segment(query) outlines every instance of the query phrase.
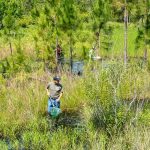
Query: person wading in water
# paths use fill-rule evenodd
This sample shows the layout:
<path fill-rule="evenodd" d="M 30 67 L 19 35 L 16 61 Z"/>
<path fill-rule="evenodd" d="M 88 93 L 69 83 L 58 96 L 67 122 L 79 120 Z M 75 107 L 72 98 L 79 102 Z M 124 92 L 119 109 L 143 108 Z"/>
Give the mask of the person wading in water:
<path fill-rule="evenodd" d="M 62 88 L 63 88 L 61 84 L 60 83 L 61 78 L 57 76 L 56 76 L 54 77 L 53 78 L 53 82 L 50 82 L 47 86 L 47 95 L 49 96 L 48 103 L 48 113 L 50 113 L 53 107 L 60 108 L 60 100 L 62 96 L 63 92 Z"/>

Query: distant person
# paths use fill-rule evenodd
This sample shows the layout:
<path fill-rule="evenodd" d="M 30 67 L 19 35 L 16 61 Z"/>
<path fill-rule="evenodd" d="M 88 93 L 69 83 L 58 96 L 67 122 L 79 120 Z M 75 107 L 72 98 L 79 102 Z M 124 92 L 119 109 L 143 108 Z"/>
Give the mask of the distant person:
<path fill-rule="evenodd" d="M 61 108 L 60 107 L 60 100 L 62 96 L 63 92 L 62 89 L 62 85 L 60 83 L 61 78 L 57 76 L 55 76 L 54 78 L 53 76 L 53 81 L 48 84 L 47 89 L 47 95 L 49 96 L 48 103 L 48 113 L 50 113 L 53 107 Z"/>
<path fill-rule="evenodd" d="M 56 49 L 57 53 L 57 58 L 58 64 L 62 64 L 63 62 L 64 56 L 63 51 L 60 45 L 58 44 Z"/>
<path fill-rule="evenodd" d="M 89 50 L 89 59 L 91 60 L 93 56 L 93 48 Z"/>
<path fill-rule="evenodd" d="M 61 57 L 62 49 L 58 43 L 57 48 L 57 56 L 59 60 Z"/>
<path fill-rule="evenodd" d="M 89 60 L 92 60 L 95 55 L 96 47 L 94 46 L 93 45 L 92 49 L 89 50 Z"/>

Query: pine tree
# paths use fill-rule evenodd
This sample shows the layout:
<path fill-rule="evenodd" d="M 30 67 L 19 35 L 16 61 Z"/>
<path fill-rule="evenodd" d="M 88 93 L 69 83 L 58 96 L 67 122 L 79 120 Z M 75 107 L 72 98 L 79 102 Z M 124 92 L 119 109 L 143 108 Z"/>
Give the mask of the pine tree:
<path fill-rule="evenodd" d="M 109 15 L 111 14 L 110 9 L 110 5 L 109 0 L 93 0 L 95 1 L 91 1 L 91 11 L 92 9 L 91 15 L 93 23 L 93 30 L 95 34 L 97 37 L 98 46 L 99 51 L 100 51 L 101 43 L 100 45 L 101 40 L 100 39 L 101 35 L 101 31 L 104 27 L 109 19 Z M 98 55 L 98 51 L 97 54 L 95 55 Z"/>
<path fill-rule="evenodd" d="M 138 1 L 138 3 L 136 3 L 136 5 L 137 11 L 136 16 L 138 23 L 138 35 L 136 39 L 137 49 L 143 45 L 144 49 L 144 59 L 147 60 L 148 45 L 150 44 L 150 1 L 148 0 L 141 0 L 143 1 Z"/>
<path fill-rule="evenodd" d="M 61 29 L 62 30 L 67 33 L 69 39 L 69 43 L 70 59 L 70 69 L 72 73 L 73 57 L 73 35 L 76 30 L 78 26 L 78 20 L 76 7 L 75 3 L 76 4 L 74 0 L 62 0 L 61 3 L 61 5 L 59 13 L 60 13 L 59 20 L 59 25 Z"/>
<path fill-rule="evenodd" d="M 128 30 L 128 15 L 127 4 L 127 0 L 125 0 L 124 9 L 124 62 L 125 66 L 127 63 L 127 47 L 128 45 L 127 46 L 128 38 L 127 34 Z"/>
<path fill-rule="evenodd" d="M 12 43 L 12 38 L 16 38 L 17 36 L 18 29 L 21 27 L 19 26 L 17 21 L 20 19 L 23 14 L 22 8 L 21 5 L 22 7 L 22 2 L 20 1 L 19 3 L 17 0 L 11 1 L 4 1 L 2 0 L 1 5 L 2 3 L 4 8 L 3 11 L 2 23 L 3 31 L 4 31 L 3 34 L 4 35 L 6 40 L 9 44 L 11 56 L 13 52 Z"/>

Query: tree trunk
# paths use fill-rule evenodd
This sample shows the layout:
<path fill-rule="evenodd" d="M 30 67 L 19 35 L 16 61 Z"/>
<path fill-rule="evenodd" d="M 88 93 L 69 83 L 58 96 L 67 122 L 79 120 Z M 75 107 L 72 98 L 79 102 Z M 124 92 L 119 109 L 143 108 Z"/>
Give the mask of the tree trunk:
<path fill-rule="evenodd" d="M 72 74 L 73 62 L 72 49 L 72 44 L 71 37 L 70 38 L 70 70 Z"/>
<path fill-rule="evenodd" d="M 146 63 L 147 59 L 147 44 L 148 30 L 149 20 L 148 19 L 149 5 L 147 4 L 149 4 L 148 0 L 146 0 L 146 5 L 145 14 L 146 20 L 145 27 L 146 25 L 145 34 L 145 43 L 144 56 L 144 60 Z"/>
<path fill-rule="evenodd" d="M 126 66 L 127 62 L 127 43 L 128 39 L 127 35 L 128 29 L 128 14 L 126 4 L 127 4 L 125 0 L 125 6 L 124 19 L 124 63 Z"/>
<path fill-rule="evenodd" d="M 11 41 L 9 41 L 10 52 L 12 56 L 13 52 Z"/>
<path fill-rule="evenodd" d="M 56 36 L 56 43 L 55 56 L 56 69 L 56 72 L 60 71 L 58 69 L 58 58 L 57 53 L 58 41 L 58 36 Z"/>
<path fill-rule="evenodd" d="M 100 43 L 101 45 L 100 40 L 100 27 L 99 29 L 98 42 L 98 50 L 96 52 L 96 56 L 99 56 L 100 54 Z M 99 49 L 99 53 L 98 51 Z"/>
<path fill-rule="evenodd" d="M 144 60 L 146 63 L 147 59 L 147 48 L 145 46 L 144 55 Z"/>
<path fill-rule="evenodd" d="M 13 52 L 11 40 L 9 38 L 9 44 L 10 50 L 11 56 Z M 10 29 L 9 31 L 9 36 L 11 36 Z"/>

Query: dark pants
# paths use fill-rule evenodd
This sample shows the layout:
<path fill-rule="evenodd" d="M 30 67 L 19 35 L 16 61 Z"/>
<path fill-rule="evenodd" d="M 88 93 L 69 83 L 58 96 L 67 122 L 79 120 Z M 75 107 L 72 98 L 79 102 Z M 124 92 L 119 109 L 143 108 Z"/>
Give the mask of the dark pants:
<path fill-rule="evenodd" d="M 60 108 L 60 101 L 57 102 L 57 107 Z"/>

